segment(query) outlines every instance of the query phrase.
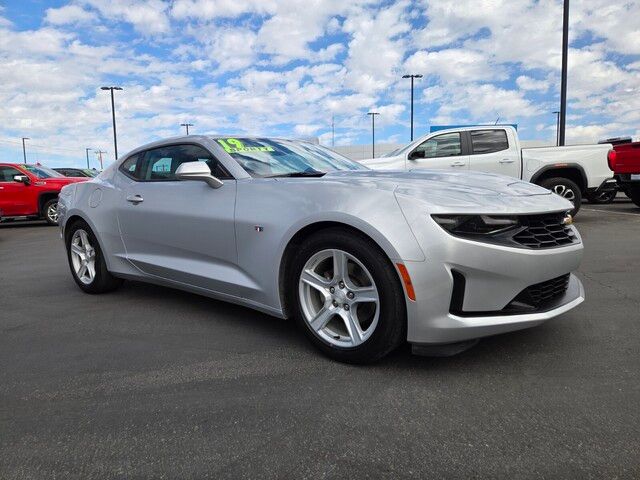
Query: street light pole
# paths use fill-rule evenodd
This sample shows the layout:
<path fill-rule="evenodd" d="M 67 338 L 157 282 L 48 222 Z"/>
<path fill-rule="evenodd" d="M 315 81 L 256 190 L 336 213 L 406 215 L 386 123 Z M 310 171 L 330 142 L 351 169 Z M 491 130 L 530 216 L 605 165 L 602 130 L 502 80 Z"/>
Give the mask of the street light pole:
<path fill-rule="evenodd" d="M 101 172 L 103 169 L 103 162 L 102 155 L 103 153 L 107 153 L 106 151 L 98 150 L 93 152 L 98 155 L 99 159 L 100 167 Z"/>
<path fill-rule="evenodd" d="M 563 15 L 563 27 L 562 50 L 562 62 L 561 85 L 560 114 L 559 123 L 558 146 L 565 146 L 566 110 L 567 96 L 567 73 L 568 41 L 569 13 L 569 0 L 564 0 Z"/>
<path fill-rule="evenodd" d="M 190 126 L 194 126 L 194 124 L 190 123 L 181 123 L 180 125 L 185 127 L 186 129 L 186 135 L 189 135 L 189 128 Z"/>
<path fill-rule="evenodd" d="M 380 115 L 380 113 L 376 112 L 368 112 L 367 115 L 370 115 L 372 120 L 372 158 L 375 158 L 375 117 L 376 115 Z"/>
<path fill-rule="evenodd" d="M 86 154 L 87 169 L 90 169 L 89 156 L 88 154 L 91 149 L 91 147 L 87 148 L 85 148 Z"/>
<path fill-rule="evenodd" d="M 22 137 L 23 158 L 25 165 L 27 162 L 26 157 L 26 153 L 25 140 L 29 140 L 31 138 L 27 137 Z"/>
<path fill-rule="evenodd" d="M 117 142 L 116 121 L 115 113 L 114 94 L 114 90 L 124 90 L 120 87 L 114 86 L 103 86 L 100 90 L 109 90 L 111 95 L 112 120 L 113 128 L 114 143 L 115 161 L 118 157 Z"/>
<path fill-rule="evenodd" d="M 332 147 L 336 146 L 335 145 L 335 115 L 332 115 Z"/>
<path fill-rule="evenodd" d="M 410 109 L 411 113 L 410 114 L 411 118 L 410 123 L 411 123 L 410 134 L 410 140 L 413 141 L 414 125 L 414 79 L 424 78 L 422 74 L 408 74 L 401 77 L 404 78 L 411 78 L 411 104 Z"/>
<path fill-rule="evenodd" d="M 560 115 L 560 111 L 551 112 L 556 115 L 556 146 L 559 146 L 559 131 Z"/>

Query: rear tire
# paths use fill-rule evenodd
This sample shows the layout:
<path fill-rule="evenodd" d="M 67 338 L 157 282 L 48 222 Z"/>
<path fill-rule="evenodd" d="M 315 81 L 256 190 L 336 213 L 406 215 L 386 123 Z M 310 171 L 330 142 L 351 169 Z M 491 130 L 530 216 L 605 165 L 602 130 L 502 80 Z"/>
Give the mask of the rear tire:
<path fill-rule="evenodd" d="M 46 220 L 49 225 L 58 225 L 58 198 L 53 199 L 49 200 L 43 205 L 42 210 L 42 217 Z"/>
<path fill-rule="evenodd" d="M 72 224 L 68 229 L 65 240 L 68 260 L 72 276 L 77 285 L 86 293 L 95 294 L 110 292 L 116 289 L 122 284 L 123 280 L 112 275 L 108 270 L 99 244 L 92 230 L 86 222 L 79 220 Z"/>
<path fill-rule="evenodd" d="M 406 302 L 404 292 L 395 268 L 380 248 L 368 238 L 340 228 L 331 228 L 317 233 L 304 241 L 295 252 L 286 278 L 287 300 L 296 322 L 313 345 L 329 357 L 342 362 L 360 364 L 374 362 L 391 352 L 406 340 Z"/>
<path fill-rule="evenodd" d="M 627 194 L 627 195 L 636 206 L 640 207 L 640 187 L 629 187 L 625 193 Z"/>
<path fill-rule="evenodd" d="M 570 212 L 572 216 L 575 216 L 578 212 L 580 208 L 582 200 L 582 194 L 580 189 L 577 184 L 568 178 L 560 177 L 556 177 L 552 178 L 546 179 L 539 184 L 543 187 L 546 188 L 568 200 L 569 200 L 573 203 L 574 207 Z"/>

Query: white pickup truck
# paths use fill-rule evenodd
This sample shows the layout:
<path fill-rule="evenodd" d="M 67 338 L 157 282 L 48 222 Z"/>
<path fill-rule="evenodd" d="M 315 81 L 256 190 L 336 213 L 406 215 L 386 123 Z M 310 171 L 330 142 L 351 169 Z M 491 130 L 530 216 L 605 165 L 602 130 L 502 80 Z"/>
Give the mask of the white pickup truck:
<path fill-rule="evenodd" d="M 509 126 L 476 126 L 436 131 L 382 157 L 360 161 L 371 169 L 447 169 L 480 171 L 514 177 L 540 185 L 572 201 L 575 207 L 573 214 L 578 212 L 583 197 L 591 197 L 617 187 L 607 162 L 611 145 L 607 144 L 554 147 L 521 148 L 516 129 Z"/>

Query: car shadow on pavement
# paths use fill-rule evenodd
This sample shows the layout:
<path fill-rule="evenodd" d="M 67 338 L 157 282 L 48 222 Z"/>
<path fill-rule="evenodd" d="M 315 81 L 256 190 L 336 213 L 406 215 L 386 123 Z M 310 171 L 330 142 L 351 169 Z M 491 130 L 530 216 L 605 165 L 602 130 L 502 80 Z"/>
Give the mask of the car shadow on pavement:
<path fill-rule="evenodd" d="M 5 221 L 0 222 L 0 229 L 11 229 L 33 227 L 54 227 L 53 225 L 49 225 L 46 221 L 42 220 L 28 221 L 11 221 L 13 220 Z"/>
<path fill-rule="evenodd" d="M 233 338 L 251 337 L 251 343 L 264 341 L 274 348 L 287 350 L 292 349 L 296 354 L 320 363 L 340 364 L 325 357 L 308 342 L 293 320 L 280 319 L 242 306 L 179 290 L 140 282 L 129 281 L 115 294 L 125 296 L 122 301 L 128 303 L 128 299 L 145 304 L 151 304 L 166 318 L 174 316 L 176 322 L 197 322 L 206 321 L 211 327 L 211 336 L 216 337 L 223 333 L 228 336 L 230 331 Z M 403 370 L 407 369 L 434 370 L 440 371 L 459 370 L 461 366 L 476 365 L 504 365 L 504 359 L 508 358 L 510 363 L 519 364 L 532 355 L 550 350 L 546 342 L 552 334 L 552 328 L 542 325 L 534 328 L 483 338 L 479 343 L 464 352 L 448 357 L 433 357 L 414 355 L 411 351 L 411 345 L 406 343 L 386 357 L 374 364 L 362 368 Z M 240 343 L 236 346 L 228 344 L 225 346 L 231 350 L 248 348 Z"/>

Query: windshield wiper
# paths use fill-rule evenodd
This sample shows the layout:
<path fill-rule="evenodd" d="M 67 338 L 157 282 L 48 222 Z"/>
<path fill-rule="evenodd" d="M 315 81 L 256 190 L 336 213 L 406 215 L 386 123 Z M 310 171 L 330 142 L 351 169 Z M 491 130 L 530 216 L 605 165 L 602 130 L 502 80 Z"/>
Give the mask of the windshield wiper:
<path fill-rule="evenodd" d="M 268 175 L 264 176 L 264 178 L 287 177 L 320 177 L 324 176 L 327 172 L 311 171 L 301 171 L 299 172 L 292 172 L 280 174 Z"/>

